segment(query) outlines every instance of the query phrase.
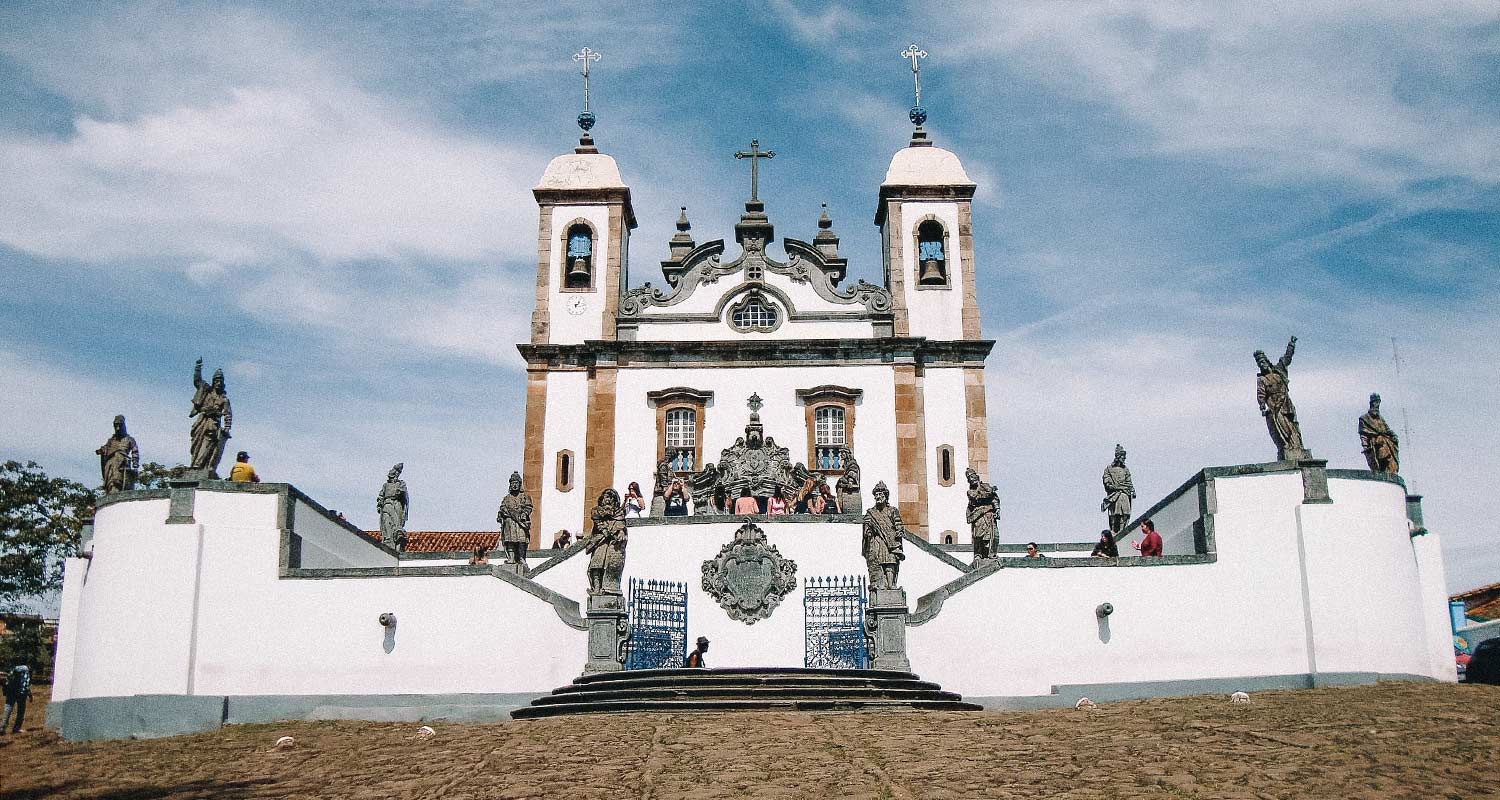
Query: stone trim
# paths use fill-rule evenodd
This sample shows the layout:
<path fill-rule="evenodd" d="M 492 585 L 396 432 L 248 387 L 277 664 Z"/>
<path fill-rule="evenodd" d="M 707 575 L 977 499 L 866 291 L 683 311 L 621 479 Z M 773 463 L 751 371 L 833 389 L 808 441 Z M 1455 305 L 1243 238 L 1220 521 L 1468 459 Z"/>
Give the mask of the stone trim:
<path fill-rule="evenodd" d="M 908 531 L 902 538 L 911 543 L 949 566 L 966 573 L 974 569 L 973 565 L 964 562 L 953 556 L 940 545 L 933 543 Z"/>
<path fill-rule="evenodd" d="M 953 185 L 931 185 L 917 186 L 890 184 L 881 186 L 874 222 L 878 226 L 894 215 L 904 201 L 971 201 L 978 187 L 973 183 Z"/>
<path fill-rule="evenodd" d="M 904 272 L 904 232 L 901 225 L 901 203 L 897 201 L 881 202 L 877 212 L 876 225 L 880 224 L 883 217 L 889 214 L 888 226 L 885 232 L 885 271 L 886 285 L 892 298 L 893 334 L 899 338 L 910 335 L 909 318 L 905 295 Z"/>
<path fill-rule="evenodd" d="M 535 344 L 547 343 L 550 337 L 550 277 L 551 227 L 552 207 L 544 204 L 539 210 L 539 218 L 537 251 L 538 257 L 536 298 L 531 320 L 531 341 Z"/>
<path fill-rule="evenodd" d="M 542 520 L 542 508 L 544 499 L 543 480 L 546 411 L 548 387 L 547 371 L 529 366 L 527 371 L 522 470 L 523 488 L 533 501 L 533 520 Z M 534 549 L 541 546 L 541 533 L 534 524 L 529 546 Z M 575 459 L 575 474 L 577 468 Z"/>
<path fill-rule="evenodd" d="M 893 368 L 896 431 L 898 504 L 906 528 L 927 539 L 927 502 L 926 453 L 923 396 L 923 382 L 920 367 L 915 364 L 897 363 Z"/>
<path fill-rule="evenodd" d="M 819 470 L 815 467 L 816 441 L 816 410 L 822 407 L 835 407 L 844 410 L 845 446 L 852 451 L 854 447 L 858 403 L 863 394 L 863 390 L 833 385 L 822 385 L 814 388 L 796 390 L 795 395 L 798 402 L 804 406 L 805 427 L 807 448 L 805 464 L 810 471 L 830 475 L 843 475 L 844 469 Z"/>
<path fill-rule="evenodd" d="M 983 705 L 987 711 L 1010 711 L 1071 708 L 1084 696 L 1101 703 L 1164 697 L 1180 697 L 1211 694 L 1226 695 L 1236 691 L 1253 692 L 1338 686 L 1368 685 L 1389 681 L 1433 682 L 1433 677 L 1401 673 L 1345 672 L 1319 672 L 1281 675 L 1246 676 L 1110 683 L 1054 685 L 1049 695 L 990 696 L 978 697 L 966 695 L 965 701 Z"/>
<path fill-rule="evenodd" d="M 918 337 L 819 339 L 790 339 L 778 340 L 744 337 L 740 339 L 696 342 L 689 349 L 676 341 L 591 341 L 580 344 L 518 344 L 517 348 L 530 367 L 547 369 L 588 368 L 600 364 L 629 368 L 744 366 L 804 366 L 911 363 L 938 366 L 960 366 L 981 369 L 995 342 L 988 340 L 939 341 Z"/>
<path fill-rule="evenodd" d="M 591 529 L 590 510 L 601 493 L 613 485 L 615 461 L 615 438 L 617 369 L 611 365 L 589 369 L 585 435 L 586 444 L 584 478 L 585 494 L 584 511 L 577 530 L 584 533 Z"/>
<path fill-rule="evenodd" d="M 967 422 L 967 449 L 969 465 L 985 477 L 989 476 L 988 462 L 989 450 L 987 415 L 986 385 L 982 363 L 980 366 L 965 366 L 964 371 L 964 389 L 965 411 Z"/>
<path fill-rule="evenodd" d="M 631 201 L 631 192 L 627 186 L 584 189 L 533 189 L 533 196 L 539 206 L 587 206 L 614 205 L 621 208 L 624 222 L 633 230 L 637 225 Z"/>
<path fill-rule="evenodd" d="M 558 492 L 565 493 L 570 492 L 574 487 L 577 469 L 576 457 L 572 450 L 565 449 L 557 452 L 555 468 L 555 485 Z M 534 533 L 532 538 L 536 538 L 540 534 Z"/>
<path fill-rule="evenodd" d="M 771 515 L 764 514 L 742 515 L 723 514 L 674 517 L 634 517 L 625 519 L 627 528 L 658 526 L 663 525 L 729 524 L 749 522 L 765 524 L 839 524 L 861 524 L 863 517 L 857 514 L 827 514 L 823 515 L 801 514 Z"/>
<path fill-rule="evenodd" d="M 666 402 L 678 401 L 691 404 L 706 404 L 712 401 L 715 392 L 708 390 L 699 390 L 684 386 L 678 386 L 665 389 L 648 391 L 645 397 L 652 406 Z"/>
<path fill-rule="evenodd" d="M 728 294 L 720 300 L 719 307 L 724 308 L 721 319 L 731 329 L 742 334 L 768 334 L 777 330 L 786 323 L 793 313 L 792 305 L 784 293 L 769 285 L 758 284 L 738 295 Z M 754 299 L 768 307 L 776 314 L 775 322 L 768 328 L 741 328 L 733 322 L 733 315 Z M 770 298 L 780 300 L 782 305 Z M 728 303 L 732 298 L 734 303 Z"/>
<path fill-rule="evenodd" d="M 602 339 L 612 340 L 617 337 L 616 322 L 618 318 L 620 296 L 622 292 L 622 272 L 625 267 L 624 250 L 626 246 L 622 205 L 611 203 L 608 207 L 608 232 L 610 245 L 607 262 L 607 271 L 604 277 L 604 304 L 602 324 Z M 630 227 L 635 228 L 633 218 L 630 223 Z"/>
<path fill-rule="evenodd" d="M 696 397 L 691 395 L 679 395 L 674 399 L 654 403 L 656 410 L 657 443 L 655 461 L 659 462 L 666 454 L 666 417 L 669 411 L 677 409 L 689 409 L 694 411 L 694 462 L 692 472 L 701 471 L 703 460 L 703 435 L 706 412 L 706 399 L 700 399 L 705 393 L 708 399 L 712 397 L 712 392 L 702 393 L 695 392 Z M 679 471 L 674 473 L 677 477 L 690 473 Z"/>
<path fill-rule="evenodd" d="M 600 240 L 598 230 L 591 221 L 582 217 L 577 217 L 561 226 L 561 246 L 557 272 L 558 289 L 559 293 L 597 293 L 599 266 L 593 255 L 597 254 Z M 567 286 L 566 279 L 569 267 L 567 253 L 568 236 L 571 229 L 581 224 L 590 230 L 592 252 L 590 258 L 590 281 L 588 286 L 571 288 Z M 616 243 L 611 239 L 609 246 L 612 256 Z"/>
<path fill-rule="evenodd" d="M 954 240 L 958 237 L 950 232 L 943 220 L 934 214 L 928 213 L 919 218 L 910 227 L 909 243 L 913 254 L 913 273 L 910 277 L 915 291 L 949 291 L 954 288 L 953 267 Z M 919 242 L 919 230 L 923 224 L 930 221 L 937 224 L 941 230 L 945 256 L 943 267 L 945 271 L 945 282 L 939 285 L 923 285 L 920 281 L 921 264 L 918 257 L 920 253 Z"/>
<path fill-rule="evenodd" d="M 958 235 L 962 277 L 961 327 L 963 338 L 971 340 L 981 339 L 981 317 L 977 300 L 977 269 L 973 246 L 971 202 L 962 200 L 958 205 Z"/>

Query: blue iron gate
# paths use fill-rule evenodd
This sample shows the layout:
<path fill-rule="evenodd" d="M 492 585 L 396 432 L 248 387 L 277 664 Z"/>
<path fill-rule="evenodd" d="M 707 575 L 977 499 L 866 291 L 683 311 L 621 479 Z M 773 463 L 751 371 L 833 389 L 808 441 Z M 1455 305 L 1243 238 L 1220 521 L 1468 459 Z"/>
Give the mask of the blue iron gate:
<path fill-rule="evenodd" d="M 628 585 L 627 609 L 630 631 L 626 652 L 625 670 L 683 667 L 687 652 L 687 584 L 631 578 Z"/>
<path fill-rule="evenodd" d="M 869 650 L 866 636 L 865 611 L 867 603 L 865 576 L 836 576 L 804 578 L 805 646 L 805 667 L 867 669 L 869 662 Z"/>

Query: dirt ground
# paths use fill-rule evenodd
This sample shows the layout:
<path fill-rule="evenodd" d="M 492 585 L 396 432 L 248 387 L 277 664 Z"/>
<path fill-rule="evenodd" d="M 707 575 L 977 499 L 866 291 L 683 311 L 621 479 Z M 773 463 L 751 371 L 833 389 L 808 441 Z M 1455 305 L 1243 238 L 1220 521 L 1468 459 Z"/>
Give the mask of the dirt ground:
<path fill-rule="evenodd" d="M 193 798 L 717 798 L 1327 798 L 1443 800 L 1500 797 L 1500 687 L 1389 683 L 1376 686 L 1253 694 L 1249 704 L 1232 704 L 1223 696 L 1124 702 L 1091 709 L 1020 712 L 629 715 L 571 717 L 485 725 L 433 724 L 437 735 L 419 740 L 416 724 L 333 722 L 235 726 L 211 733 L 166 739 L 70 744 L 40 729 L 0 739 L 0 800 L 52 797 L 134 800 Z M 296 737 L 290 750 L 272 748 L 283 734 Z"/>

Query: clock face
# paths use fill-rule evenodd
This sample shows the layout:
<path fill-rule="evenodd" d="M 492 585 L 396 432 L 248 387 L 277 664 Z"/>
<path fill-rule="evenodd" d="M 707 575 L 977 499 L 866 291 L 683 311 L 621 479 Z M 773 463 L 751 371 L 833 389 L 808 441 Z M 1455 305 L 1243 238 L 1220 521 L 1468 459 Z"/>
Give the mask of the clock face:
<path fill-rule="evenodd" d="M 586 302 L 583 298 L 575 297 L 566 302 L 566 308 L 568 313 L 575 316 L 582 315 L 586 310 L 587 306 Z"/>

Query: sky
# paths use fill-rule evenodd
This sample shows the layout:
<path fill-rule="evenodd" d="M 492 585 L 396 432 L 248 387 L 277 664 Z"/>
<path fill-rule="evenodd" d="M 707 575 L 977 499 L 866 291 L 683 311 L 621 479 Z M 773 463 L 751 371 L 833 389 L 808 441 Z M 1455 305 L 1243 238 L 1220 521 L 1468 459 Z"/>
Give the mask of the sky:
<path fill-rule="evenodd" d="M 524 373 L 514 344 L 526 338 L 535 280 L 535 185 L 550 158 L 575 146 L 583 84 L 571 55 L 586 45 L 603 54 L 591 73 L 597 144 L 617 160 L 638 214 L 630 282 L 655 281 L 681 205 L 699 241 L 729 236 L 747 192 L 747 168 L 731 156 L 755 138 L 778 155 L 762 169 L 760 194 L 780 234 L 809 240 L 826 201 L 854 279 L 880 280 L 876 195 L 890 157 L 910 137 L 911 70 L 899 53 L 914 41 L 924 49 L 923 100 L 934 142 L 956 153 L 979 186 L 972 218 L 984 336 L 996 341 L 987 365 L 992 462 L 1005 541 L 1089 541 L 1102 524 L 1100 474 L 1122 442 L 1144 510 L 1206 466 L 1272 461 L 1276 455 L 1255 405 L 1255 348 L 1278 355 L 1291 334 L 1300 337 L 1291 383 L 1307 446 L 1333 468 L 1364 468 L 1354 423 L 1374 390 L 1402 438 L 1402 472 L 1442 542 L 1452 592 L 1500 580 L 1492 491 L 1500 464 L 1500 270 L 1500 7 L 1493 2 L 1111 3 L 1064 2 L 816 4 L 794 0 L 704 4 L 388 2 L 9 4 L 0 5 L 0 386 L 0 453 L 96 486 L 98 448 L 122 412 L 147 461 L 186 460 L 193 359 L 224 370 L 236 414 L 230 450 L 247 449 L 264 479 L 289 482 L 368 529 L 376 527 L 374 497 L 391 463 L 405 462 L 413 529 L 490 529 L 506 477 L 520 466 Z"/>

